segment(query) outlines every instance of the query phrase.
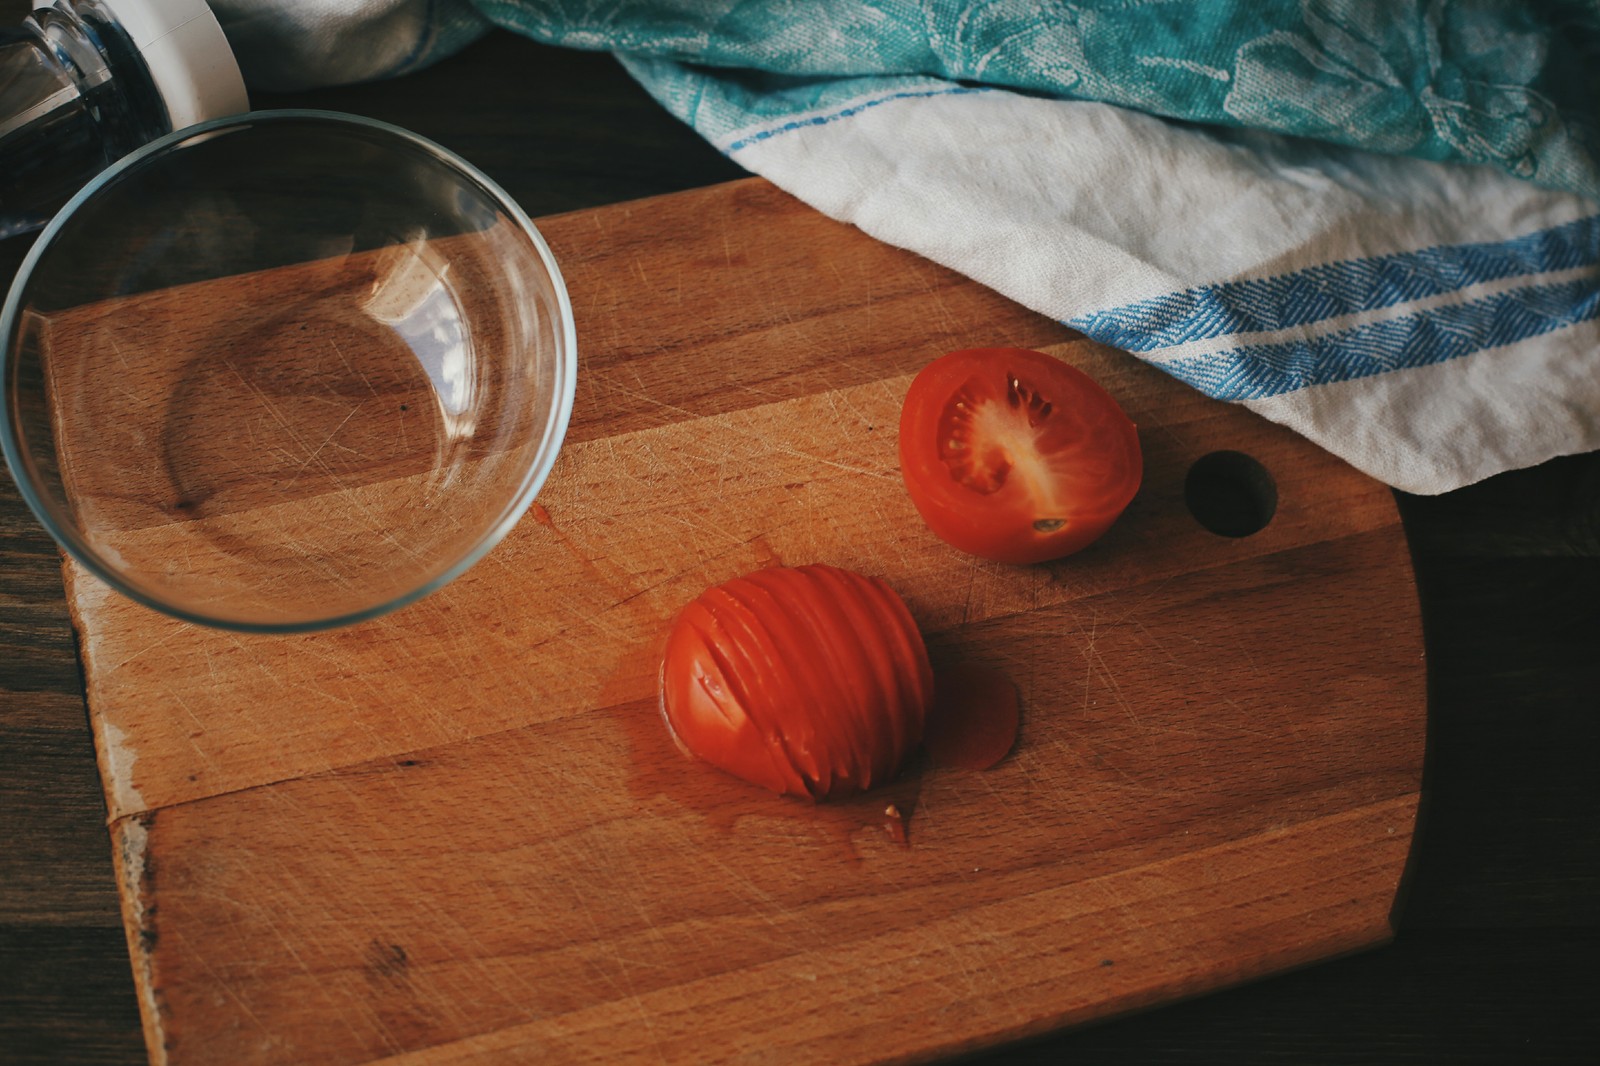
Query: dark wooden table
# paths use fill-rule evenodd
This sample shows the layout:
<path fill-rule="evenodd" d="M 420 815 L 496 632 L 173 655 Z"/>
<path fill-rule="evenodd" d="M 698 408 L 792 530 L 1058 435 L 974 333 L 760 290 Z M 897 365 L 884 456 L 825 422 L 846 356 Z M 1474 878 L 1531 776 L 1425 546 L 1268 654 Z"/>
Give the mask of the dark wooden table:
<path fill-rule="evenodd" d="M 1398 496 L 1413 550 L 1426 631 L 1430 695 L 1426 808 L 1392 946 L 1287 976 L 993 1054 L 987 1061 L 1256 1062 L 1590 1062 L 1600 1058 L 1600 569 L 1600 453 L 1562 459 L 1439 497 Z M 7 479 L 0 479 L 0 1063 L 136 1063 L 144 1057 L 82 687 L 55 549 Z M 497 34 L 433 69 L 390 83 L 255 99 L 257 107 L 328 107 L 392 121 L 452 148 L 485 170 L 536 216 L 731 180 L 744 173 L 655 105 L 608 56 L 556 51 Z M 27 249 L 25 239 L 0 243 L 0 279 L 8 284 Z"/>

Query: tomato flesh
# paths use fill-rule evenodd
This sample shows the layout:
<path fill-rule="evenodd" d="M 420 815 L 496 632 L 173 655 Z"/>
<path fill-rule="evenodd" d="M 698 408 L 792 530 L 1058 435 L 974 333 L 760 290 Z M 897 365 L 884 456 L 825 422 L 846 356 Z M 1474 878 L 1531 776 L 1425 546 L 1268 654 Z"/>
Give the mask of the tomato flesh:
<path fill-rule="evenodd" d="M 904 602 L 882 581 L 831 566 L 762 569 L 707 590 L 682 611 L 669 634 L 661 671 L 661 712 L 676 741 L 691 755 L 776 793 L 819 799 L 865 790 L 892 777 L 907 753 L 920 742 L 933 682 L 924 642 Z"/>
<path fill-rule="evenodd" d="M 914 379 L 902 409 L 899 442 L 902 476 L 915 507 L 934 533 L 957 549 L 1005 563 L 1034 563 L 1062 557 L 1090 544 L 1107 530 L 1136 494 L 1143 472 L 1137 430 L 1113 398 L 1085 374 L 1064 361 L 1042 353 L 1020 349 L 974 349 L 950 353 L 931 363 Z"/>

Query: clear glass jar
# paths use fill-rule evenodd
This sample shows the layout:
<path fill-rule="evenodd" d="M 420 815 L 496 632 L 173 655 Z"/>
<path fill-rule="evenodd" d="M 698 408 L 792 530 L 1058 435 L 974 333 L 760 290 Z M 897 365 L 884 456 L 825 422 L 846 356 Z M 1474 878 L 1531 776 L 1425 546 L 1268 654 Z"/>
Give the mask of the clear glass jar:
<path fill-rule="evenodd" d="M 124 154 L 175 129 L 248 110 L 248 100 L 236 62 L 215 18 L 203 0 L 54 0 L 37 7 L 19 26 L 0 28 L 0 239 L 41 228 L 72 194 Z"/>

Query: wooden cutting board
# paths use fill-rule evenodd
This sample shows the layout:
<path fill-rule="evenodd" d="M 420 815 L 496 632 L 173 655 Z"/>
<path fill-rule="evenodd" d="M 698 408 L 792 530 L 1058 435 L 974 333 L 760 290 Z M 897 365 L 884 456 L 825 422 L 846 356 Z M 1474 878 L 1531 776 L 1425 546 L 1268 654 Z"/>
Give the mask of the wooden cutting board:
<path fill-rule="evenodd" d="M 289 637 L 243 636 L 167 620 L 66 567 L 115 846 L 128 938 L 152 1061 L 178 1063 L 605 1061 L 876 1062 L 937 1057 L 1173 1000 L 1383 942 L 1416 822 L 1426 717 L 1421 632 L 1406 547 L 1390 491 L 1282 428 L 1193 391 L 931 263 L 875 242 L 756 180 L 543 220 L 574 301 L 582 359 L 572 431 L 538 506 L 486 560 L 444 590 L 394 615 L 341 631 Z M 826 562 L 882 577 L 902 593 L 939 658 L 986 661 L 1020 683 L 1025 719 L 1013 756 L 982 774 L 914 764 L 885 791 L 821 808 L 769 796 L 679 756 L 655 712 L 656 647 L 675 612 L 707 585 L 774 563 Z M 990 565 L 947 549 L 923 528 L 899 483 L 894 442 L 898 408 L 914 371 L 945 350 L 986 344 L 1046 348 L 1084 367 L 1119 398 L 1140 428 L 1148 471 L 1138 499 L 1108 537 L 1077 557 L 1037 568 Z M 1201 526 L 1184 497 L 1194 464 L 1217 451 L 1253 456 L 1276 482 L 1276 514 L 1253 536 L 1220 536 Z M 891 801 L 911 818 L 900 842 L 882 812 Z"/>

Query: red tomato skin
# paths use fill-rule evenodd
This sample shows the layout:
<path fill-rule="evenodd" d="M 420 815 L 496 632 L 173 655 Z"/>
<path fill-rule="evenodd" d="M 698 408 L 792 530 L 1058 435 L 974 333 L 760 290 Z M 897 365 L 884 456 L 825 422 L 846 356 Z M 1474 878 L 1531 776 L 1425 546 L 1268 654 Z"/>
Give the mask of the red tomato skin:
<path fill-rule="evenodd" d="M 1015 564 L 1042 563 L 1077 552 L 1101 537 L 1131 502 L 1142 479 L 1143 465 L 1136 427 L 1112 397 L 1091 378 L 1065 361 L 1027 349 L 996 348 L 957 350 L 930 363 L 914 379 L 902 408 L 898 446 L 902 477 L 916 510 L 934 534 L 958 550 L 999 562 Z M 1025 378 L 1051 403 L 1050 415 L 1063 424 L 1056 438 L 1064 443 L 1051 457 L 1071 474 L 1060 479 L 1063 498 L 1043 515 L 1018 476 L 1012 477 L 996 490 L 984 493 L 959 480 L 940 452 L 940 434 L 958 394 L 978 383 L 988 402 L 999 404 L 1007 373 Z M 1062 519 L 1060 528 L 1042 533 L 1034 524 L 1039 519 Z"/>
<path fill-rule="evenodd" d="M 661 670 L 661 712 L 673 736 L 690 754 L 772 792 L 815 800 L 846 795 L 889 780 L 920 739 L 934 684 L 923 640 L 907 607 L 886 583 L 832 566 L 769 567 L 708 589 L 682 611 L 669 632 Z"/>

